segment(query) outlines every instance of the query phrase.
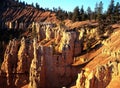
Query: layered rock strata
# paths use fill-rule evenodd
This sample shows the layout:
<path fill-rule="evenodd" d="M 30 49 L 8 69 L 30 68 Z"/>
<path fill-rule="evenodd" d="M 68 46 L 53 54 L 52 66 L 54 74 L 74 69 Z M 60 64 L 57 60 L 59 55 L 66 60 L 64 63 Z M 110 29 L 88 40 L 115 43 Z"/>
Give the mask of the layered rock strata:
<path fill-rule="evenodd" d="M 29 83 L 29 87 L 32 88 L 40 88 L 38 87 L 47 88 L 52 87 L 56 88 L 64 86 L 68 86 L 72 81 L 72 80 L 76 78 L 77 74 L 77 72 L 76 68 L 72 67 L 71 65 L 73 62 L 75 54 L 76 55 L 80 54 L 81 52 L 81 44 L 83 36 L 80 36 L 80 32 L 79 32 L 76 30 L 71 30 L 63 26 L 63 27 L 60 26 L 54 27 L 53 24 L 44 24 L 33 22 L 32 25 L 32 33 L 33 33 L 37 34 L 32 36 L 36 38 L 33 41 L 26 38 L 22 38 L 20 43 L 16 40 L 12 40 L 7 47 L 1 69 L 2 75 L 4 72 L 6 79 L 6 85 L 10 87 L 20 87 L 24 85 Z M 53 79 L 52 81 L 50 80 Z"/>
<path fill-rule="evenodd" d="M 5 83 L 6 87 L 8 86 L 9 87 L 20 87 L 28 83 L 29 79 L 29 71 L 31 62 L 33 55 L 33 51 L 32 46 L 31 46 L 27 44 L 26 45 L 26 40 L 23 38 L 22 37 L 21 44 L 19 44 L 17 40 L 13 39 L 14 40 L 10 41 L 8 46 L 7 47 L 6 52 L 5 50 L 4 60 L 1 67 L 1 74 L 4 74 L 5 75 L 7 84 L 6 85 Z M 20 49 L 19 47 L 20 45 Z"/>
<path fill-rule="evenodd" d="M 78 74 L 78 78 L 76 82 L 76 87 L 79 88 L 109 88 L 110 87 L 109 84 L 112 80 L 113 79 L 116 77 L 119 77 L 120 74 L 118 73 L 120 73 L 119 70 L 120 63 L 117 61 L 113 61 L 111 62 L 112 61 L 108 62 L 108 64 L 98 66 L 98 67 L 89 73 L 88 74 L 88 70 L 81 71 L 81 72 L 82 73 Z"/>
<path fill-rule="evenodd" d="M 73 63 L 74 52 L 73 54 L 74 50 L 75 42 L 74 44 L 76 37 L 76 32 L 64 32 L 62 37 L 57 47 L 58 47 L 58 51 L 54 48 L 55 46 L 50 44 L 50 45 L 45 46 L 39 45 L 34 40 L 34 59 L 32 61 L 30 73 L 30 80 L 29 87 L 32 88 L 40 88 L 38 87 L 47 88 L 52 87 L 56 88 L 69 85 L 75 77 L 76 76 L 75 73 L 77 73 L 77 70 L 70 65 Z M 55 53 L 58 52 L 59 52 L 59 54 Z M 37 48 L 36 45 L 36 43 L 37 44 Z M 52 78 L 52 82 L 51 80 Z"/>

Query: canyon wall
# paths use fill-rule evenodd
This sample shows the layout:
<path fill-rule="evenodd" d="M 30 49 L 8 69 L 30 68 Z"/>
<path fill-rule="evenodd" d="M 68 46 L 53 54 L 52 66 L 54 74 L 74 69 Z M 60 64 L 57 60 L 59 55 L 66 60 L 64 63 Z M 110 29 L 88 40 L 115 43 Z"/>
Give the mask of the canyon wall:
<path fill-rule="evenodd" d="M 72 30 L 65 31 L 65 28 L 64 31 L 62 30 L 55 31 L 55 34 L 54 31 L 56 28 L 51 29 L 49 24 L 46 28 L 46 35 L 45 39 L 38 43 L 35 38 L 33 43 L 34 49 L 34 57 L 32 61 L 30 73 L 30 80 L 29 87 L 32 88 L 40 88 L 38 87 L 44 88 L 48 88 L 50 87 L 57 88 L 70 85 L 72 82 L 72 80 L 75 80 L 77 72 L 76 68 L 72 67 L 71 64 L 72 64 L 74 59 L 73 59 L 75 54 L 74 51 L 78 53 L 81 53 L 79 42 L 82 40 L 77 40 L 77 38 L 76 31 L 70 31 Z M 58 33 L 60 32 L 59 31 L 63 31 L 61 36 L 59 34 L 56 36 L 51 37 L 51 35 L 56 35 L 56 33 Z M 60 40 L 61 41 L 57 42 L 56 41 L 57 38 L 58 40 L 58 36 L 62 38 L 60 38 Z M 79 50 L 77 49 L 75 49 L 75 44 L 78 43 L 77 48 L 79 48 Z M 55 40 L 55 41 L 51 41 L 53 37 Z M 47 44 L 42 42 L 44 42 L 47 41 Z M 53 32 L 54 34 L 52 34 Z M 52 78 L 52 82 L 51 80 Z"/>
<path fill-rule="evenodd" d="M 20 45 L 16 39 L 11 40 L 8 45 L 5 52 L 4 56 L 4 60 L 1 67 L 1 74 L 4 74 L 0 76 L 5 76 L 6 80 L 6 84 L 2 85 L 8 87 L 14 88 L 12 87 L 20 87 L 28 83 L 29 81 L 29 70 L 32 58 L 33 58 L 33 47 L 26 43 L 26 41 L 23 37 L 22 39 Z"/>
<path fill-rule="evenodd" d="M 33 40 L 28 39 L 30 38 L 25 38 L 23 37 L 20 42 L 18 40 L 14 39 L 10 41 L 5 52 L 4 59 L 4 60 L 1 67 L 1 74 L 5 74 L 0 76 L 2 77 L 6 77 L 3 79 L 6 84 L 6 87 L 18 87 L 18 88 L 29 83 L 29 87 L 32 88 L 40 88 L 38 87 L 47 88 L 52 87 L 56 88 L 70 85 L 77 75 L 77 70 L 76 68 L 71 66 L 74 60 L 74 56 L 80 54 L 81 52 L 81 46 L 82 36 L 80 36 L 80 32 L 76 31 L 77 30 L 72 30 L 65 27 L 57 26 L 53 26 L 53 24 L 41 24 L 34 22 L 30 25 L 32 25 L 32 33 L 35 33 L 35 35 L 33 35 Z M 52 78 L 52 82 L 51 80 Z"/>
<path fill-rule="evenodd" d="M 78 78 L 76 82 L 76 87 L 79 88 L 109 88 L 109 87 L 111 88 L 109 85 L 111 81 L 115 78 L 119 78 L 120 74 L 119 68 L 120 64 L 120 63 L 116 61 L 111 61 L 113 62 L 109 62 L 106 64 L 98 66 L 98 67 L 89 73 L 85 70 L 83 71 L 79 74 L 78 73 Z"/>
<path fill-rule="evenodd" d="M 99 31 L 97 27 L 93 27 L 96 23 L 92 27 L 92 22 L 87 21 L 83 22 L 76 22 L 74 23 L 69 20 L 62 21 L 64 22 L 59 25 L 60 21 L 57 18 L 55 12 L 46 11 L 43 9 L 39 10 L 29 5 L 24 6 L 20 6 L 14 2 L 13 6 L 9 1 L 13 0 L 5 0 L 7 7 L 1 11 L 0 22 L 0 26 L 2 31 L 7 30 L 6 34 L 11 32 L 9 36 L 12 37 L 7 39 L 5 36 L 6 41 L 10 40 L 7 46 L 4 55 L 4 59 L 1 66 L 0 73 L 0 88 L 24 88 L 23 86 L 30 88 L 60 88 L 64 87 L 68 88 L 74 85 L 76 86 L 72 87 L 73 88 L 120 88 L 120 62 L 119 57 L 120 59 L 120 54 L 119 43 L 120 39 L 119 37 L 120 31 L 113 32 L 112 36 L 108 33 L 111 33 L 112 29 L 106 31 L 106 33 L 99 35 Z M 18 38 L 13 40 L 12 38 Z M 14 6 L 17 7 L 18 8 L 14 8 Z M 66 25 L 65 27 L 64 21 Z M 16 36 L 17 34 L 18 32 L 18 36 Z M 107 37 L 111 37 L 107 39 Z"/>
<path fill-rule="evenodd" d="M 90 51 L 88 55 L 86 54 L 82 56 L 79 57 L 82 58 L 86 58 L 87 55 L 87 58 L 92 58 L 92 61 L 87 64 L 78 75 L 78 78 L 77 78 L 75 87 L 72 88 L 119 88 L 120 84 L 120 69 L 119 71 L 120 67 L 120 50 L 119 52 L 120 48 L 118 47 L 120 47 L 119 43 L 120 39 L 119 37 L 120 31 L 118 30 L 114 32 L 113 32 L 110 37 L 101 42 L 102 46 L 103 47 L 98 47 L 100 48 L 94 51 L 93 49 L 92 54 Z"/>
<path fill-rule="evenodd" d="M 74 85 L 78 88 L 104 88 L 109 87 L 109 83 L 111 83 L 112 79 L 119 76 L 119 60 L 118 62 L 119 56 L 119 49 L 115 50 L 111 43 L 110 44 L 111 39 L 110 38 L 107 40 L 102 42 L 97 40 L 99 40 L 97 30 L 96 28 L 88 29 L 90 28 L 70 29 L 62 25 L 53 26 L 55 25 L 51 23 L 41 23 L 33 22 L 31 25 L 31 35 L 30 33 L 31 38 L 27 37 L 23 37 L 20 41 L 16 39 L 10 40 L 10 41 L 6 49 L 4 56 L 4 60 L 1 67 L 0 73 L 0 77 L 3 81 L 0 81 L 0 85 L 4 84 L 6 84 L 0 87 L 2 88 L 7 87 L 11 88 L 16 87 L 16 88 L 20 88 L 25 85 L 28 85 L 28 88 L 51 88 L 70 87 L 72 83 L 73 84 L 76 79 L 76 85 Z M 113 58 L 118 58 L 113 61 L 109 60 L 104 57 L 106 61 L 107 62 L 103 64 L 98 66 L 91 70 L 88 69 L 91 69 L 84 66 L 88 64 L 89 64 L 92 59 L 89 60 L 90 56 L 91 57 L 96 59 L 95 63 L 98 59 L 100 61 L 99 52 L 101 56 L 105 56 L 108 55 Z M 98 54 L 97 51 L 91 51 L 92 53 L 85 53 L 89 48 L 87 45 L 92 43 L 94 44 L 90 47 L 95 49 L 95 45 L 99 44 L 103 44 L 103 48 L 99 50 Z M 86 56 L 82 59 L 81 57 L 83 52 L 83 50 Z M 95 40 L 91 43 L 90 39 L 94 39 Z M 86 43 L 86 42 L 89 44 L 83 44 L 83 42 Z M 93 64 L 91 65 L 94 65 L 94 61 L 93 59 Z M 119 43 L 118 39 L 116 42 Z M 95 53 L 96 55 L 92 55 L 93 52 L 93 54 Z M 90 43 L 88 42 L 86 41 L 90 41 Z M 112 42 L 114 39 L 113 37 Z M 98 57 L 96 60 L 97 55 Z M 97 43 L 95 42 L 98 41 Z M 80 70 L 83 69 L 82 71 Z M 78 79 L 77 77 L 78 74 Z"/>

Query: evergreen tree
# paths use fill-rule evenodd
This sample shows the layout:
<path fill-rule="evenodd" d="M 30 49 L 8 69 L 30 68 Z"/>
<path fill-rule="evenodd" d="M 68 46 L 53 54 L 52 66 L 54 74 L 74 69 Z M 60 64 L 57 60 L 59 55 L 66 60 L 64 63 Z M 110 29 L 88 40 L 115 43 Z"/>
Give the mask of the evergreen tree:
<path fill-rule="evenodd" d="M 36 3 L 36 8 L 39 9 L 40 9 L 40 7 L 38 3 Z"/>
<path fill-rule="evenodd" d="M 22 4 L 23 5 L 25 6 L 25 4 L 26 6 L 25 1 L 23 1 Z"/>
<path fill-rule="evenodd" d="M 68 19 L 72 20 L 72 17 L 73 13 L 72 12 L 68 12 Z"/>
<path fill-rule="evenodd" d="M 87 10 L 87 15 L 89 20 L 93 19 L 92 18 L 91 15 L 92 17 L 92 11 L 90 7 L 88 7 Z"/>
<path fill-rule="evenodd" d="M 53 12 L 57 12 L 57 8 L 53 7 Z"/>
<path fill-rule="evenodd" d="M 56 14 L 58 19 L 62 21 L 68 18 L 68 13 L 67 12 L 63 10 L 59 7 Z"/>
<path fill-rule="evenodd" d="M 114 14 L 116 23 L 119 19 L 120 11 L 120 5 L 118 1 L 115 7 Z"/>
<path fill-rule="evenodd" d="M 78 21 L 80 21 L 80 14 L 79 7 L 78 6 L 74 8 L 72 19 L 73 22 Z"/>
<path fill-rule="evenodd" d="M 84 21 L 85 19 L 85 14 L 83 6 L 83 4 L 80 10 L 80 14 L 81 18 L 80 20 Z"/>
<path fill-rule="evenodd" d="M 30 5 L 34 7 L 34 4 L 33 3 Z"/>
<path fill-rule="evenodd" d="M 94 16 L 95 21 L 97 19 L 98 7 L 98 3 L 96 3 L 95 7 Z"/>
<path fill-rule="evenodd" d="M 57 14 L 56 14 L 58 19 L 62 21 L 64 18 L 63 17 L 63 13 L 61 7 L 58 7 Z"/>
<path fill-rule="evenodd" d="M 113 18 L 114 14 L 115 7 L 114 4 L 114 0 L 111 0 L 111 2 L 108 8 L 107 13 L 108 18 L 110 21 L 110 23 L 114 23 L 114 16 Z"/>
<path fill-rule="evenodd" d="M 100 21 L 102 17 L 103 11 L 103 4 L 101 0 L 98 7 L 97 16 L 98 21 Z"/>
<path fill-rule="evenodd" d="M 68 12 L 66 11 L 64 11 L 64 19 L 67 19 L 68 17 Z"/>
<path fill-rule="evenodd" d="M 107 13 L 109 15 L 113 15 L 114 13 L 114 0 L 111 0 L 111 2 L 108 8 Z"/>
<path fill-rule="evenodd" d="M 100 1 L 98 10 L 98 14 L 102 14 L 103 12 L 103 5 L 102 1 Z"/>

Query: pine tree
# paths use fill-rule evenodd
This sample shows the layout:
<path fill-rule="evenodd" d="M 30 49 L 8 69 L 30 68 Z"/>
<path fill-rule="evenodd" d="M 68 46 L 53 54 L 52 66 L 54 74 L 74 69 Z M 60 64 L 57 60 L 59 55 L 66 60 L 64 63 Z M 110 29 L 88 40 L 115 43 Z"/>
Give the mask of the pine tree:
<path fill-rule="evenodd" d="M 38 3 L 36 3 L 36 8 L 39 9 L 40 9 L 40 7 Z"/>
<path fill-rule="evenodd" d="M 34 7 L 34 4 L 33 3 L 30 5 Z"/>
<path fill-rule="evenodd" d="M 72 12 L 68 12 L 68 19 L 72 20 L 72 17 L 73 13 Z"/>
<path fill-rule="evenodd" d="M 80 14 L 79 7 L 78 6 L 74 8 L 72 19 L 73 22 L 78 21 L 80 21 Z"/>
<path fill-rule="evenodd" d="M 63 9 L 62 11 L 61 7 L 58 7 L 57 14 L 56 14 L 58 19 L 62 21 L 63 19 L 64 21 L 63 13 Z"/>
<path fill-rule="evenodd" d="M 97 17 L 98 21 L 100 21 L 102 17 L 103 11 L 103 4 L 101 0 L 98 7 Z"/>
<path fill-rule="evenodd" d="M 68 18 L 68 12 L 67 11 L 63 11 L 64 16 L 64 20 Z"/>
<path fill-rule="evenodd" d="M 53 7 L 53 12 L 57 12 L 57 8 Z"/>
<path fill-rule="evenodd" d="M 91 20 L 92 18 L 91 19 L 92 13 L 92 11 L 90 7 L 88 7 L 87 10 L 88 19 Z"/>
<path fill-rule="evenodd" d="M 80 14 L 81 18 L 80 20 L 84 21 L 85 19 L 85 14 L 83 6 L 83 4 L 80 10 Z"/>
<path fill-rule="evenodd" d="M 114 12 L 115 20 L 116 22 L 119 21 L 120 9 L 120 5 L 118 1 L 115 7 Z"/>
<path fill-rule="evenodd" d="M 102 14 L 103 12 L 103 5 L 102 1 L 100 1 L 98 11 L 99 14 Z"/>
<path fill-rule="evenodd" d="M 25 4 L 26 6 L 25 1 L 23 1 L 22 4 L 23 5 L 25 6 Z"/>
<path fill-rule="evenodd" d="M 98 4 L 97 2 L 95 6 L 94 16 L 95 22 L 97 18 L 98 8 Z"/>
<path fill-rule="evenodd" d="M 114 4 L 114 0 L 111 0 L 111 2 L 108 8 L 107 13 L 108 18 L 110 21 L 110 23 L 114 23 L 114 12 L 115 8 Z"/>
<path fill-rule="evenodd" d="M 113 15 L 114 13 L 114 0 L 111 0 L 111 2 L 108 8 L 107 13 L 109 15 Z"/>

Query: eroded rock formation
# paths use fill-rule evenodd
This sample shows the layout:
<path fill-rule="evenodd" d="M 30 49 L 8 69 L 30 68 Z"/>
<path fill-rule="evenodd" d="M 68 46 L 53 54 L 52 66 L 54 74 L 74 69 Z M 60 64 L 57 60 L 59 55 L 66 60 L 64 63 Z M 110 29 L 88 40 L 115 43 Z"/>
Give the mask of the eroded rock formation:
<path fill-rule="evenodd" d="M 73 82 L 76 79 L 77 75 L 78 74 L 78 79 L 77 79 L 76 83 L 76 87 L 79 88 L 103 88 L 107 87 L 113 78 L 119 75 L 119 73 L 120 73 L 118 68 L 120 67 L 119 62 L 120 61 L 113 61 L 109 63 L 104 65 L 100 65 L 90 71 L 86 66 L 83 71 L 79 74 L 77 73 L 80 72 L 83 64 L 83 67 L 92 60 L 91 58 L 94 58 L 100 55 L 97 54 L 92 56 L 93 55 L 88 54 L 83 58 L 79 57 L 83 49 L 83 46 L 87 45 L 82 43 L 86 41 L 94 38 L 93 43 L 95 42 L 94 46 L 95 45 L 96 45 L 97 35 L 98 35 L 97 30 L 96 28 L 92 28 L 91 30 L 86 28 L 86 29 L 81 28 L 79 29 L 70 29 L 64 26 L 58 25 L 60 26 L 55 26 L 54 27 L 52 23 L 41 23 L 33 22 L 31 25 L 32 29 L 31 38 L 27 37 L 23 38 L 19 41 L 15 40 L 15 39 L 9 42 L 9 46 L 8 44 L 4 57 L 4 60 L 2 64 L 0 78 L 6 77 L 3 79 L 7 86 L 5 87 L 17 87 L 19 88 L 26 84 L 30 85 L 27 87 L 32 88 L 50 88 L 69 87 Z M 106 54 L 106 49 L 109 51 L 110 50 L 106 48 L 104 49 L 100 49 L 99 53 L 103 54 L 102 55 Z M 77 62 L 78 60 L 79 64 L 80 65 L 72 65 Z M 84 51 L 88 49 L 89 47 L 87 46 L 84 50 Z M 89 61 L 87 57 L 87 56 L 91 57 Z M 115 56 L 110 53 L 110 54 L 113 58 Z M 84 38 L 87 36 L 86 40 Z M 91 42 L 87 44 L 92 44 Z M 117 55 L 119 53 L 119 49 L 118 51 Z M 95 47 L 93 46 L 92 46 L 93 49 Z M 103 44 L 105 44 L 104 41 Z"/>
<path fill-rule="evenodd" d="M 81 53 L 81 44 L 82 36 L 80 36 L 80 32 L 79 32 L 75 30 L 66 29 L 66 27 L 62 27 L 58 26 L 59 27 L 54 27 L 53 24 L 43 24 L 35 22 L 33 22 L 32 25 L 32 32 L 36 32 L 34 33 L 37 34 L 32 36 L 36 38 L 32 41 L 26 38 L 22 38 L 20 44 L 19 42 L 15 40 L 11 41 L 10 42 L 6 50 L 5 56 L 4 57 L 4 61 L 1 68 L 2 69 L 2 73 L 4 73 L 6 78 L 7 86 L 12 87 L 20 87 L 24 85 L 29 83 L 29 87 L 32 88 L 40 88 L 38 87 L 47 88 L 52 87 L 56 88 L 64 86 L 68 86 L 76 76 L 77 74 L 77 70 L 73 67 L 71 66 L 72 62 L 73 64 L 74 56 Z M 42 35 L 41 33 L 42 31 Z M 51 80 L 52 78 L 52 82 Z"/>
<path fill-rule="evenodd" d="M 61 37 L 60 40 L 60 42 L 56 42 L 56 40 L 51 42 L 51 39 L 54 38 L 59 38 L 53 34 L 55 36 L 51 37 L 50 37 L 55 29 L 56 28 L 49 29 L 51 28 L 47 28 L 46 31 L 46 36 L 45 40 L 42 41 L 38 43 L 34 41 L 34 59 L 32 61 L 30 73 L 30 80 L 29 87 L 32 88 L 40 88 L 38 87 L 47 88 L 52 87 L 56 88 L 64 86 L 68 86 L 72 81 L 75 77 L 77 75 L 73 73 L 77 73 L 77 70 L 73 67 L 70 65 L 73 63 L 74 51 L 76 50 L 75 47 L 75 41 L 77 40 L 77 36 L 75 31 L 70 31 L 70 30 L 65 31 L 65 28 L 62 35 L 61 36 L 59 35 L 57 36 Z M 47 44 L 45 43 L 46 42 L 42 43 L 43 41 L 48 41 Z M 80 51 L 76 51 L 76 52 L 81 53 L 81 49 Z M 59 33 L 60 30 L 57 30 L 59 31 L 55 33 Z M 37 48 L 36 46 L 37 43 Z M 78 41 L 80 41 L 79 39 Z M 52 78 L 52 82 L 51 80 Z M 52 33 L 49 33 L 50 32 Z"/>
<path fill-rule="evenodd" d="M 43 52 L 41 47 L 37 47 L 37 44 L 35 38 L 33 43 L 34 51 L 34 57 L 31 64 L 30 70 L 30 74 L 29 81 L 30 79 L 29 88 L 41 88 L 39 87 L 45 88 L 45 84 L 43 84 L 45 80 L 46 79 L 42 79 L 41 81 L 41 77 L 44 78 L 45 72 L 44 74 L 44 69 L 41 67 L 44 65 L 43 60 L 42 54 Z"/>
<path fill-rule="evenodd" d="M 6 52 L 5 50 L 4 61 L 2 64 L 1 68 L 2 72 L 6 74 L 7 81 L 7 85 L 9 86 L 14 83 L 15 83 L 14 74 L 15 73 L 16 73 L 17 62 L 17 58 L 18 46 L 17 42 L 14 38 L 14 40 L 10 41 L 8 46 L 7 47 Z"/>
<path fill-rule="evenodd" d="M 5 50 L 4 60 L 1 67 L 1 74 L 4 74 L 6 78 L 6 83 L 7 81 L 6 88 L 7 86 L 10 87 L 19 87 L 23 86 L 23 85 L 28 83 L 29 77 L 29 72 L 31 61 L 31 60 L 33 56 L 31 52 L 33 52 L 32 47 L 27 44 L 29 46 L 26 46 L 26 40 L 23 38 L 22 37 L 21 44 L 19 44 L 17 40 L 13 39 L 14 40 L 10 41 L 8 46 L 7 47 L 6 52 Z M 20 49 L 19 47 L 20 45 Z"/>
<path fill-rule="evenodd" d="M 76 87 L 79 88 L 105 88 L 109 85 L 110 81 L 116 77 L 118 77 L 120 72 L 119 71 L 119 65 L 120 63 L 116 61 L 112 61 L 114 62 L 110 62 L 107 64 L 98 66 L 95 70 L 91 71 L 88 75 L 86 70 L 82 71 L 79 75 L 78 73 L 78 78 L 76 82 Z"/>
<path fill-rule="evenodd" d="M 31 6 L 27 5 L 21 9 L 22 5 L 21 4 L 21 8 L 17 3 L 12 0 L 5 0 L 6 4 L 9 7 L 1 13 L 0 19 L 1 17 L 0 23 L 1 29 L 20 30 L 20 34 L 23 30 L 25 32 L 20 36 L 17 37 L 20 39 L 14 39 L 10 41 L 6 49 L 4 56 L 4 60 L 1 67 L 0 72 L 0 88 L 20 88 L 25 85 L 29 88 L 54 88 L 69 87 L 74 85 L 76 79 L 76 88 L 109 88 L 111 87 L 116 88 L 120 87 L 113 87 L 113 84 L 117 82 L 116 80 L 120 79 L 120 59 L 119 61 L 120 55 L 119 43 L 120 39 L 119 36 L 120 32 L 116 31 L 111 37 L 101 42 L 101 37 L 110 37 L 108 29 L 103 35 L 99 35 L 97 28 L 93 28 L 89 23 L 90 29 L 86 24 L 91 22 L 80 23 L 80 22 L 73 23 L 71 21 L 67 23 L 68 20 L 64 21 L 66 25 L 60 24 L 55 24 L 51 23 L 51 19 L 53 23 L 54 22 L 59 23 L 56 17 L 56 14 L 52 12 L 39 10 Z M 78 28 L 84 24 L 86 26 Z M 12 8 L 17 5 L 17 8 Z M 25 36 L 22 38 L 21 40 L 21 36 Z M 100 49 L 100 47 L 104 47 Z M 81 72 L 81 68 L 83 69 Z M 77 77 L 78 74 L 78 79 Z"/>

